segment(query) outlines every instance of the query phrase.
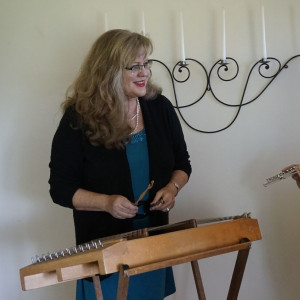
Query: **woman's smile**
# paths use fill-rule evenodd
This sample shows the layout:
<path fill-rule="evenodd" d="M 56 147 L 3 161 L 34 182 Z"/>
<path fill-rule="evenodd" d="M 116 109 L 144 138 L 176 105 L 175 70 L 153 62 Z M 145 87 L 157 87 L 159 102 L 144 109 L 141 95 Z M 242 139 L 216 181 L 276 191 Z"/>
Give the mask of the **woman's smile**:
<path fill-rule="evenodd" d="M 140 81 L 135 82 L 135 84 L 139 87 L 145 87 L 146 83 L 146 81 L 144 80 Z"/>

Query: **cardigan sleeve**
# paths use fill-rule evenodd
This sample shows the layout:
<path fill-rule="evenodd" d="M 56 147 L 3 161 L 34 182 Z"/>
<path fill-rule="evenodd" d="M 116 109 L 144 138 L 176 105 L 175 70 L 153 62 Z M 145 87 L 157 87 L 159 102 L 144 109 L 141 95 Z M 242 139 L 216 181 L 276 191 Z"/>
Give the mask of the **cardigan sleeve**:
<path fill-rule="evenodd" d="M 58 127 L 53 139 L 51 153 L 51 157 L 49 165 L 50 169 L 50 177 L 49 181 L 50 187 L 50 194 L 54 203 L 61 205 L 65 207 L 73 208 L 72 199 L 74 194 L 82 185 L 83 154 L 82 145 L 82 135 L 81 130 L 76 129 L 76 117 L 75 112 L 70 109 L 69 108 L 63 116 Z"/>
<path fill-rule="evenodd" d="M 175 163 L 174 170 L 181 170 L 185 172 L 188 176 L 189 177 L 191 173 L 192 170 L 190 162 L 190 157 L 187 148 L 184 136 L 180 122 L 178 117 L 173 106 L 169 100 L 165 98 L 166 100 L 166 105 L 169 119 L 169 123 L 171 128 L 170 130 L 172 135 L 173 147 L 173 149 L 175 157 Z"/>

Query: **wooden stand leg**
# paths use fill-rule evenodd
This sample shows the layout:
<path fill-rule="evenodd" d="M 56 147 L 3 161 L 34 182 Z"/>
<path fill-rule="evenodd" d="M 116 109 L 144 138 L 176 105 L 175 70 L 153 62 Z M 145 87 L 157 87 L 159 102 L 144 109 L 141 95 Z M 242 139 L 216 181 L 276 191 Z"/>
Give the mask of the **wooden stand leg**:
<path fill-rule="evenodd" d="M 96 299 L 99 300 L 103 300 L 103 296 L 101 286 L 100 279 L 98 275 L 96 275 L 91 278 L 93 278 L 93 282 L 95 291 Z"/>
<path fill-rule="evenodd" d="M 116 300 L 126 300 L 127 298 L 129 282 L 129 276 L 124 272 L 128 269 L 129 269 L 128 265 L 122 265 L 120 270 L 119 273 L 119 280 L 118 285 L 117 296 Z"/>
<path fill-rule="evenodd" d="M 236 262 L 229 290 L 227 300 L 237 300 L 241 284 L 245 269 L 250 249 L 250 245 L 248 249 L 246 249 L 240 250 L 238 253 Z"/>
<path fill-rule="evenodd" d="M 204 290 L 203 284 L 199 267 L 198 262 L 196 259 L 195 261 L 191 261 L 192 268 L 195 282 L 197 292 L 199 300 L 206 300 L 206 298 Z"/>

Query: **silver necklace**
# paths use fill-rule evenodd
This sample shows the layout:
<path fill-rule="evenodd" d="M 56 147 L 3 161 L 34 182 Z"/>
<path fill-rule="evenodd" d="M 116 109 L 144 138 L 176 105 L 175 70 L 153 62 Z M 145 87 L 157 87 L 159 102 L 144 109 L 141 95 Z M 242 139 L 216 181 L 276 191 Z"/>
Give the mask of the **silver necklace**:
<path fill-rule="evenodd" d="M 136 118 L 136 125 L 134 129 L 130 134 L 132 135 L 137 129 L 139 124 L 139 119 L 140 105 L 138 97 L 137 99 L 137 110 L 136 114 L 129 120 L 134 120 L 132 119 Z"/>
<path fill-rule="evenodd" d="M 135 118 L 137 117 L 139 102 L 138 97 L 136 100 L 137 102 L 136 114 L 132 116 L 129 120 L 130 121 L 131 121 Z"/>

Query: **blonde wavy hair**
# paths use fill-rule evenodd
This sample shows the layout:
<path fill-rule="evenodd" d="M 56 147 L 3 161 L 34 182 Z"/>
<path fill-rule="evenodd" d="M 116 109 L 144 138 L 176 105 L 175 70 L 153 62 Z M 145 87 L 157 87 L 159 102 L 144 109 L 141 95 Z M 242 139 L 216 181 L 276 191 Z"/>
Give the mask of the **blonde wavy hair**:
<path fill-rule="evenodd" d="M 81 67 L 78 77 L 68 89 L 66 95 L 66 99 L 62 104 L 62 108 L 64 112 L 70 107 L 73 107 L 79 116 L 79 126 L 83 131 L 90 143 L 96 146 L 103 145 L 107 148 L 123 148 L 130 137 L 131 128 L 128 123 L 126 98 L 122 86 L 122 73 L 125 67 L 131 66 L 142 49 L 147 57 L 153 52 L 153 46 L 151 40 L 145 36 L 125 30 L 119 29 L 114 29 L 106 32 L 97 39 L 91 48 Z M 161 93 L 161 89 L 153 84 L 149 78 L 147 85 L 146 99 L 152 99 Z"/>

